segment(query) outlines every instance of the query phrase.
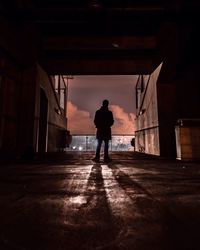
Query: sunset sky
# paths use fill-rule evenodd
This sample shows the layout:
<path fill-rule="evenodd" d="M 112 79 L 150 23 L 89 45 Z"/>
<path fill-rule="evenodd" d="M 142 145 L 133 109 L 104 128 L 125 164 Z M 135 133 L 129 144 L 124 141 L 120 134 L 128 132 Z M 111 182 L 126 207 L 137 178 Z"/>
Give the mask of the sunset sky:
<path fill-rule="evenodd" d="M 93 121 L 94 117 L 95 111 L 100 108 L 103 100 L 108 99 L 110 103 L 109 107 L 113 112 L 115 122 L 112 128 L 112 134 L 134 134 L 135 126 L 134 127 L 135 109 L 135 85 L 137 80 L 137 76 L 73 76 L 73 79 L 69 79 L 69 89 L 67 109 L 68 119 L 68 128 L 72 134 L 95 134 L 95 129 Z"/>

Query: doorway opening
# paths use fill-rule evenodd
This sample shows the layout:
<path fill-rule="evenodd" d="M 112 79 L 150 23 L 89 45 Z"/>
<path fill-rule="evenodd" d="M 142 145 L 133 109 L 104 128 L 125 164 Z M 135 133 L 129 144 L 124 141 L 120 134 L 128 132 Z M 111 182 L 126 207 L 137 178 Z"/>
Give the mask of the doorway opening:
<path fill-rule="evenodd" d="M 131 144 L 132 139 L 134 138 L 135 130 L 136 100 L 135 89 L 138 77 L 137 75 L 91 75 L 87 76 L 75 76 L 68 80 L 67 103 L 67 114 L 68 122 L 67 127 L 72 135 L 72 143 L 67 150 L 74 151 L 95 151 L 97 141 L 95 137 L 96 129 L 93 121 L 96 110 L 100 108 L 104 99 L 109 100 L 109 108 L 113 113 L 115 122 L 112 128 L 112 139 L 110 142 L 110 150 L 115 151 L 130 151 L 135 149 Z"/>

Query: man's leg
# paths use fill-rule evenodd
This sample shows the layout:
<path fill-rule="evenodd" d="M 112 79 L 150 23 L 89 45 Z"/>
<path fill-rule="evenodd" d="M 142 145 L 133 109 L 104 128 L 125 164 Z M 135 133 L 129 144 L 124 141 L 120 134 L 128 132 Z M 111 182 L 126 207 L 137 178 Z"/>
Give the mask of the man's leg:
<path fill-rule="evenodd" d="M 104 160 L 109 160 L 108 150 L 109 148 L 109 140 L 104 140 L 105 145 L 104 146 Z"/>
<path fill-rule="evenodd" d="M 100 153 L 102 142 L 102 140 L 100 139 L 98 139 L 98 142 L 96 150 L 96 154 L 95 159 L 99 160 L 100 158 Z"/>

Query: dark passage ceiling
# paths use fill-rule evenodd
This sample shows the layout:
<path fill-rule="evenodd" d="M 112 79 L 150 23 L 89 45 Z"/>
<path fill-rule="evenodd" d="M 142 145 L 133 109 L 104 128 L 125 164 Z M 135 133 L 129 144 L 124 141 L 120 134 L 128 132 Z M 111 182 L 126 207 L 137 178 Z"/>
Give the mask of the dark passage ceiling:
<path fill-rule="evenodd" d="M 9 15 L 25 23 L 32 22 L 38 31 L 40 39 L 40 44 L 39 63 L 51 74 L 146 74 L 151 73 L 162 60 L 159 52 L 160 46 L 159 42 L 162 25 L 167 22 L 176 22 L 184 17 L 188 12 L 188 5 L 183 1 L 159 1 L 141 0 L 139 1 L 127 0 L 50 0 L 46 1 L 38 0 L 15 0 L 11 1 L 3 1 L 1 4 L 2 8 L 9 13 Z M 196 1 L 191 1 L 189 7 L 194 8 Z"/>

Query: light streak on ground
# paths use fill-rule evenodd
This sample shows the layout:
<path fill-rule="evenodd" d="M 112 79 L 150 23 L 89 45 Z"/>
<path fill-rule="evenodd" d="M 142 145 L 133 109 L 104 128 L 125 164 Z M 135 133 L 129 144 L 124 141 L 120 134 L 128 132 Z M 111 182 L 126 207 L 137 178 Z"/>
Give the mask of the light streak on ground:
<path fill-rule="evenodd" d="M 127 219 L 127 218 L 131 217 L 132 218 L 134 213 L 134 217 L 138 216 L 140 214 L 138 214 L 136 209 L 134 209 L 134 203 L 130 198 L 126 192 L 118 185 L 120 184 L 116 181 L 117 175 L 115 179 L 111 169 L 106 165 L 102 165 L 102 173 L 104 181 L 105 188 L 108 200 L 109 205 L 113 215 L 115 216 L 119 216 Z"/>

